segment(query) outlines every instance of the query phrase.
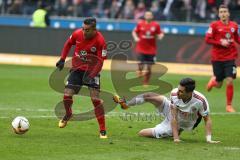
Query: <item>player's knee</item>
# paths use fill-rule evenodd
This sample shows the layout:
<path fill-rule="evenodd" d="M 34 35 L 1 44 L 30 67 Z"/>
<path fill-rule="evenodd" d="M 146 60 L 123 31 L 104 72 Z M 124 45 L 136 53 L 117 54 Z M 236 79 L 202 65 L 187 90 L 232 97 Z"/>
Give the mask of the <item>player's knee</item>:
<path fill-rule="evenodd" d="M 164 98 L 163 96 L 152 92 L 148 92 L 144 94 L 144 100 L 148 102 L 156 102 L 160 103 L 163 102 Z"/>
<path fill-rule="evenodd" d="M 139 137 L 140 136 L 144 136 L 144 130 L 142 130 L 138 132 Z"/>
<path fill-rule="evenodd" d="M 145 75 L 151 75 L 151 71 L 147 71 Z"/>
<path fill-rule="evenodd" d="M 215 87 L 217 88 L 221 88 L 223 83 L 222 82 L 218 82 Z"/>
<path fill-rule="evenodd" d="M 148 93 L 144 93 L 144 99 L 152 98 L 156 96 L 158 96 L 158 94 L 151 92 L 146 92 Z"/>
<path fill-rule="evenodd" d="M 147 70 L 151 71 L 152 67 L 152 64 L 147 64 Z"/>
<path fill-rule="evenodd" d="M 64 93 L 65 96 L 73 96 L 74 94 L 74 90 L 69 88 L 65 88 Z"/>
<path fill-rule="evenodd" d="M 102 105 L 104 101 L 102 99 L 94 97 L 92 97 L 91 100 L 93 103 L 94 104 Z"/>
<path fill-rule="evenodd" d="M 226 84 L 228 85 L 232 85 L 233 83 L 233 78 L 229 77 L 227 78 L 226 79 Z"/>
<path fill-rule="evenodd" d="M 145 137 L 154 137 L 152 133 L 152 130 L 150 129 L 144 129 L 138 132 L 139 137 L 140 136 Z"/>

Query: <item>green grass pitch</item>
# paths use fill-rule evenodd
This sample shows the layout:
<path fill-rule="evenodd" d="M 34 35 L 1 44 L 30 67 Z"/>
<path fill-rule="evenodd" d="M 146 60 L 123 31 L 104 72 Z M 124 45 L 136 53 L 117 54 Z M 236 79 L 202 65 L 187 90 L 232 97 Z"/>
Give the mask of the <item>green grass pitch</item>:
<path fill-rule="evenodd" d="M 180 136 L 184 142 L 179 144 L 174 144 L 171 139 L 155 139 L 139 137 L 136 133 L 143 128 L 154 127 L 162 119 L 158 117 L 150 120 L 133 118 L 127 120 L 122 117 L 127 112 L 139 112 L 154 113 L 155 109 L 149 103 L 126 111 L 116 108 L 106 118 L 109 139 L 98 139 L 98 126 L 95 119 L 87 121 L 75 122 L 70 122 L 66 128 L 60 129 L 57 127 L 58 121 L 53 112 L 55 105 L 62 99 L 62 95 L 49 88 L 48 79 L 54 68 L 42 67 L 32 67 L 8 65 L 0 65 L 0 89 L 1 93 L 0 100 L 0 159 L 9 160 L 43 160 L 41 159 L 50 160 L 112 160 L 147 160 L 154 159 L 167 160 L 178 159 L 190 160 L 194 159 L 198 160 L 205 159 L 226 160 L 224 159 L 237 160 L 240 156 L 240 115 L 238 111 L 236 114 L 225 114 L 225 86 L 219 90 L 214 89 L 209 94 L 205 90 L 205 85 L 210 77 L 202 76 L 192 76 L 197 82 L 197 90 L 203 93 L 208 99 L 212 113 L 213 127 L 213 139 L 223 142 L 219 144 L 207 144 L 205 140 L 204 125 L 202 121 L 196 131 L 192 132 L 185 132 Z M 11 122 L 13 118 L 20 115 L 27 117 L 31 123 L 30 130 L 25 134 L 20 136 L 15 134 L 11 131 Z M 77 97 L 73 106 L 74 112 L 80 112 L 88 110 L 90 107 L 89 99 Z M 111 80 L 108 71 L 103 71 L 101 75 L 102 88 L 114 94 L 115 92 L 111 84 Z M 178 83 L 179 79 L 186 76 L 182 75 L 165 74 L 161 79 L 169 82 L 175 87 Z M 240 95 L 240 80 L 238 78 L 235 83 L 234 107 L 240 112 L 240 106 L 238 102 Z"/>

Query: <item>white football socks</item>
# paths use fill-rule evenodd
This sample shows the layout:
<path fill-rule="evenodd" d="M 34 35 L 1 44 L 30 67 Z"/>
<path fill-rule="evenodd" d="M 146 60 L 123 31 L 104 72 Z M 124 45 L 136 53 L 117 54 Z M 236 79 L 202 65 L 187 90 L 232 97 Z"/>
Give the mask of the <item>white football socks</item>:
<path fill-rule="evenodd" d="M 128 104 L 126 105 L 130 107 L 131 106 L 139 105 L 144 103 L 145 102 L 144 95 L 145 94 L 142 94 L 138 95 L 130 100 L 129 102 L 128 100 L 126 104 Z"/>

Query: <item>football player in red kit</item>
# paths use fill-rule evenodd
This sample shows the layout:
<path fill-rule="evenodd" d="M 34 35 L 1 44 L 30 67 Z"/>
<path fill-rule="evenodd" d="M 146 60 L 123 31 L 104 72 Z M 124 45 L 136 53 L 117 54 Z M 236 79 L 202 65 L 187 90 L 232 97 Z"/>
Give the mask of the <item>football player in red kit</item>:
<path fill-rule="evenodd" d="M 236 112 L 232 105 L 232 101 L 234 93 L 233 81 L 236 77 L 236 68 L 235 61 L 238 55 L 236 46 L 235 42 L 236 43 L 240 44 L 240 38 L 238 32 L 238 24 L 234 22 L 229 20 L 230 15 L 228 7 L 224 5 L 220 5 L 218 13 L 220 20 L 211 23 L 205 38 L 205 42 L 212 45 L 212 51 L 211 58 L 213 69 L 214 76 L 210 80 L 207 85 L 207 90 L 210 91 L 214 87 L 221 88 L 224 79 L 226 79 L 226 112 Z"/>
<path fill-rule="evenodd" d="M 107 53 L 105 40 L 103 36 L 100 32 L 96 30 L 96 19 L 91 17 L 85 19 L 83 23 L 83 28 L 75 30 L 65 43 L 62 51 L 60 60 L 56 63 L 56 67 L 62 70 L 64 66 L 65 60 L 72 46 L 75 45 L 75 48 L 72 59 L 72 66 L 69 77 L 68 77 L 64 92 L 63 102 L 66 112 L 65 116 L 59 121 L 59 127 L 64 128 L 72 116 L 72 111 L 71 107 L 73 103 L 73 95 L 78 93 L 83 85 L 88 86 L 90 92 L 91 100 L 93 104 L 96 117 L 97 118 L 100 130 L 100 138 L 107 138 L 106 130 L 105 125 L 105 120 L 103 104 L 103 100 L 99 98 L 100 88 L 100 76 L 99 72 L 101 71 L 104 59 L 106 59 Z"/>
<path fill-rule="evenodd" d="M 140 77 L 143 76 L 143 72 L 144 66 L 145 64 L 147 68 L 145 75 L 144 73 L 144 79 L 143 83 L 144 85 L 148 85 L 151 75 L 151 68 L 154 63 L 155 63 L 157 50 L 156 39 L 157 39 L 161 40 L 164 36 L 164 34 L 161 30 L 160 26 L 157 22 L 153 20 L 153 16 L 152 12 L 148 11 L 144 13 L 144 20 L 140 20 L 137 25 L 132 32 L 132 35 L 136 44 L 135 51 L 138 55 L 138 60 L 140 61 L 138 65 L 138 74 Z"/>

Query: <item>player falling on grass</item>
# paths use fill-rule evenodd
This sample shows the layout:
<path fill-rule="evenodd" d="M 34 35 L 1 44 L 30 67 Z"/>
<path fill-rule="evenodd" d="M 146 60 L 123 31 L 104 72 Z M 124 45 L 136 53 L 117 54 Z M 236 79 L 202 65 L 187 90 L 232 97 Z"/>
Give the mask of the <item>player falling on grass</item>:
<path fill-rule="evenodd" d="M 150 92 L 139 95 L 135 97 L 128 101 L 125 100 L 116 95 L 113 98 L 114 101 L 120 104 L 123 109 L 127 109 L 133 106 L 142 104 L 146 102 L 152 103 L 156 107 L 158 111 L 164 115 L 164 120 L 153 128 L 142 129 L 139 133 L 140 136 L 157 138 L 172 137 L 176 143 L 180 142 L 179 136 L 182 130 L 192 130 L 197 127 L 203 117 L 205 122 L 206 138 L 207 143 L 217 143 L 220 141 L 214 141 L 211 139 L 212 131 L 212 124 L 211 119 L 209 113 L 209 107 L 207 99 L 200 93 L 195 90 L 195 81 L 190 78 L 185 78 L 180 81 L 179 86 L 171 91 L 170 100 L 168 100 L 165 96 L 159 95 L 155 93 Z"/>
<path fill-rule="evenodd" d="M 105 124 L 105 118 L 104 114 L 103 101 L 99 98 L 100 88 L 100 76 L 99 72 L 101 71 L 104 59 L 106 59 L 106 46 L 105 41 L 103 36 L 100 32 L 96 30 L 96 19 L 91 17 L 85 19 L 83 23 L 83 27 L 73 32 L 73 33 L 65 43 L 61 55 L 61 59 L 57 62 L 56 66 L 61 70 L 62 70 L 64 66 L 65 60 L 72 46 L 75 45 L 75 48 L 72 60 L 72 66 L 70 74 L 67 80 L 67 83 L 65 87 L 63 101 L 66 113 L 62 120 L 59 121 L 59 127 L 64 128 L 72 116 L 72 111 L 71 107 L 73 103 L 73 95 L 78 94 L 80 90 L 83 85 L 88 86 L 90 93 L 91 100 L 94 106 L 95 114 L 98 121 L 99 126 L 100 130 L 100 138 L 107 138 Z"/>
<path fill-rule="evenodd" d="M 151 68 L 154 63 L 155 63 L 157 50 L 156 39 L 160 39 L 159 40 L 163 39 L 164 35 L 165 34 L 161 31 L 160 26 L 157 22 L 153 20 L 153 13 L 149 11 L 146 11 L 144 15 L 144 20 L 140 20 L 137 25 L 132 32 L 132 34 L 133 38 L 136 43 L 135 52 L 137 53 L 139 62 L 138 67 L 138 76 L 140 77 L 144 76 L 144 80 L 143 83 L 144 85 L 148 85 L 151 75 Z M 146 71 L 144 75 L 143 73 L 144 65 L 145 67 L 146 65 Z"/>
<path fill-rule="evenodd" d="M 232 105 L 232 101 L 234 93 L 233 81 L 236 77 L 236 68 L 235 61 L 238 55 L 237 50 L 235 43 L 240 44 L 240 39 L 238 33 L 238 24 L 234 22 L 229 20 L 230 13 L 228 7 L 224 5 L 220 5 L 218 12 L 219 20 L 211 23 L 205 38 L 206 42 L 207 43 L 212 45 L 212 51 L 211 58 L 214 76 L 210 80 L 207 85 L 207 90 L 211 92 L 212 87 L 221 88 L 224 79 L 226 79 L 226 100 L 227 98 L 226 105 L 226 112 L 236 112 Z"/>

